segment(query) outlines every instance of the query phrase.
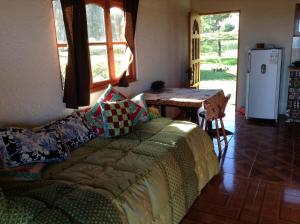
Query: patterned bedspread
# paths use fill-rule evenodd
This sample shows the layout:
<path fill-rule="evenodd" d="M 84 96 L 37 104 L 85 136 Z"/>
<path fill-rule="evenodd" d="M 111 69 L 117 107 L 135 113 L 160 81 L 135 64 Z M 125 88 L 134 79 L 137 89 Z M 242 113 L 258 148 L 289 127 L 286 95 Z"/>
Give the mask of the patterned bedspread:
<path fill-rule="evenodd" d="M 42 181 L 31 183 L 6 184 L 1 187 L 4 192 L 0 192 L 0 223 L 47 223 L 51 224 L 62 223 L 110 223 L 114 224 L 121 223 L 179 223 L 209 180 L 218 173 L 218 163 L 210 137 L 193 123 L 160 118 L 139 126 L 130 134 L 120 138 L 108 139 L 98 138 L 90 142 L 73 152 L 70 160 L 57 164 L 49 165 L 44 172 Z"/>

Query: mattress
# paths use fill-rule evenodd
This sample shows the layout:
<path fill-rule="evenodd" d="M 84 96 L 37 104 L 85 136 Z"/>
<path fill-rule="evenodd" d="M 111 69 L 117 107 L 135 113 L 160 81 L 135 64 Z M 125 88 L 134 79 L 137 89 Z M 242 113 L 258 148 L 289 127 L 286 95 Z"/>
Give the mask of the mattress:
<path fill-rule="evenodd" d="M 193 123 L 182 121 L 176 121 L 166 118 L 158 118 L 136 127 L 130 134 L 117 138 L 97 138 L 89 142 L 73 152 L 70 160 L 56 164 L 48 165 L 43 172 L 42 180 L 34 182 L 17 182 L 3 184 L 0 194 L 0 223 L 104 223 L 108 224 L 125 223 L 179 223 L 185 215 L 205 186 L 218 172 L 218 161 L 213 149 L 212 141 L 206 133 Z"/>

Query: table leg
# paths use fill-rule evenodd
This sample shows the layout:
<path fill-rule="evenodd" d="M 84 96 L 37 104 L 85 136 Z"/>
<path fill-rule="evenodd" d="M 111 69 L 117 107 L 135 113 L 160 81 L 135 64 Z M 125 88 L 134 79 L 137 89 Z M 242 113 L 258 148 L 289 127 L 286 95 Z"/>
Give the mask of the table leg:
<path fill-rule="evenodd" d="M 161 116 L 164 117 L 166 117 L 166 107 L 162 105 L 160 107 L 161 112 Z"/>
<path fill-rule="evenodd" d="M 198 113 L 197 115 L 198 112 L 198 109 L 196 108 L 191 108 L 191 120 L 194 124 L 195 123 L 199 125 Z"/>

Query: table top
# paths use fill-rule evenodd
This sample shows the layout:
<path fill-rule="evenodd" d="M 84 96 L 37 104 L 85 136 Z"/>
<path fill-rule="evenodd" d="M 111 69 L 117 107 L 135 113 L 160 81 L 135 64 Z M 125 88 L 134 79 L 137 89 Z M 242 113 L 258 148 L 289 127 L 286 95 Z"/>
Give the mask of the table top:
<path fill-rule="evenodd" d="M 145 99 L 147 104 L 154 105 L 172 106 L 183 107 L 193 107 L 200 108 L 205 101 L 219 96 L 219 95 L 223 93 L 223 90 L 219 89 L 202 89 L 182 88 L 165 88 L 164 90 L 160 92 L 156 92 L 148 91 L 144 93 Z"/>

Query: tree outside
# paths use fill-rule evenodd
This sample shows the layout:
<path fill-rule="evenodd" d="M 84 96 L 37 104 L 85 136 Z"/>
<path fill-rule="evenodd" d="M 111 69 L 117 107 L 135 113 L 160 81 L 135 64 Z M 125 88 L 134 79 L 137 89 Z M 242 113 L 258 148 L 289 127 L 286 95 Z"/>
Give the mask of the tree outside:
<path fill-rule="evenodd" d="M 201 15 L 201 84 L 201 88 L 219 88 L 224 90 L 225 94 L 231 93 L 232 95 L 231 103 L 235 102 L 236 81 L 237 69 L 239 22 L 239 13 L 223 13 L 221 14 Z"/>

